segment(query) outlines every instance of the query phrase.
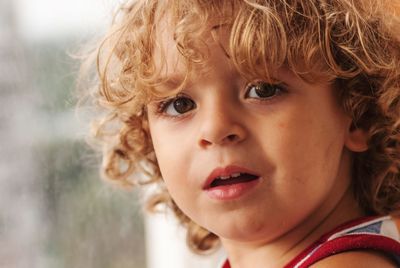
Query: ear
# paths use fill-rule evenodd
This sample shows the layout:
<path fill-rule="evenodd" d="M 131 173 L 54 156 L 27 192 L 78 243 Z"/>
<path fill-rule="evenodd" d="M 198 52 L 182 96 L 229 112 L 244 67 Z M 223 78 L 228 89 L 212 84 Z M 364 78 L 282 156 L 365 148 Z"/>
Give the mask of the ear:
<path fill-rule="evenodd" d="M 368 146 L 367 141 L 368 143 L 368 138 L 367 131 L 357 128 L 352 124 L 351 123 L 347 137 L 345 141 L 345 145 L 350 151 L 357 152 L 363 152 L 367 150 L 368 150 Z"/>

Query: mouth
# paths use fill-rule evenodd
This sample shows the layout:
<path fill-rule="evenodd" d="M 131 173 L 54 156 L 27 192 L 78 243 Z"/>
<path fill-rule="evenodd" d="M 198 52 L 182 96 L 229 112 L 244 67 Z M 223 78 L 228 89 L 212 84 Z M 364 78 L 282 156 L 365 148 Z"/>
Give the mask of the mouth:
<path fill-rule="evenodd" d="M 209 188 L 211 188 L 220 186 L 231 185 L 235 184 L 249 182 L 258 179 L 258 176 L 254 175 L 255 174 L 243 173 L 235 173 L 230 176 L 223 176 L 215 178 L 211 183 Z"/>
<path fill-rule="evenodd" d="M 224 168 L 218 168 L 213 171 L 208 177 L 204 186 L 203 189 L 210 189 L 219 187 L 228 186 L 250 182 L 259 179 L 260 176 L 254 172 L 242 167 L 234 166 L 228 166 Z"/>

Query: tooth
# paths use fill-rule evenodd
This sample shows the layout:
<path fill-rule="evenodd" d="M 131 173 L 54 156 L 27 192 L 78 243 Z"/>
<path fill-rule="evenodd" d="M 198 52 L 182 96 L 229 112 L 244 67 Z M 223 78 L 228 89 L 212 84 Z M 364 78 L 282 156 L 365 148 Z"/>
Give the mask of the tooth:
<path fill-rule="evenodd" d="M 220 176 L 219 179 L 224 180 L 231 178 L 235 178 L 240 176 L 241 173 L 233 173 L 232 175 L 228 176 Z"/>

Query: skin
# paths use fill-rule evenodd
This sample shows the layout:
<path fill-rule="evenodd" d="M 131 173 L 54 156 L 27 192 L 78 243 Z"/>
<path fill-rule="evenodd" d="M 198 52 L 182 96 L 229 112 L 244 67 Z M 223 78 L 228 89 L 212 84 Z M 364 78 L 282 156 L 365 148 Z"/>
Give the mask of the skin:
<path fill-rule="evenodd" d="M 351 193 L 351 152 L 366 150 L 366 135 L 358 130 L 350 131 L 351 119 L 340 108 L 334 89 L 328 84 L 308 84 L 288 70 L 280 67 L 273 77 L 284 84 L 284 90 L 267 99 L 261 99 L 257 96 L 249 97 L 249 82 L 239 75 L 218 44 L 206 36 L 210 54 L 206 70 L 199 68 L 180 92 L 196 106 L 187 112 L 180 114 L 170 105 L 160 112 L 159 99 L 147 105 L 150 132 L 160 169 L 169 192 L 181 210 L 194 221 L 219 236 L 227 252 L 232 267 L 281 267 L 324 233 L 341 223 L 363 215 Z M 261 175 L 260 182 L 250 192 L 230 201 L 212 200 L 203 189 L 205 180 L 214 169 L 232 164 L 244 167 Z M 161 45 L 155 49 L 155 61 L 162 75 L 168 77 L 167 82 L 160 85 L 158 89 L 169 97 L 174 97 L 173 87 L 177 85 L 184 72 L 184 64 L 169 31 L 161 30 L 158 34 Z M 162 48 L 167 65 L 162 65 Z"/>
<path fill-rule="evenodd" d="M 332 267 L 351 268 L 374 268 L 378 267 L 383 268 L 397 268 L 396 264 L 391 259 L 384 255 L 377 252 L 367 251 L 355 251 L 351 252 L 346 252 L 332 256 L 322 260 L 309 268 L 328 268 Z"/>

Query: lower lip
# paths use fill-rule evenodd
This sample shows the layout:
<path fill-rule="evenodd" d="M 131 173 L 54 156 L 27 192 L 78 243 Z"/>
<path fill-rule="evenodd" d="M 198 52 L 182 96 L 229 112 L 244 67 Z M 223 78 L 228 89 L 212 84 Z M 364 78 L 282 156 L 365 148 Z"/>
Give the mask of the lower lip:
<path fill-rule="evenodd" d="M 223 201 L 231 200 L 239 198 L 249 192 L 259 183 L 260 179 L 261 178 L 256 179 L 248 182 L 240 183 L 229 185 L 219 186 L 211 188 L 208 188 L 206 191 L 209 197 L 216 200 Z"/>

